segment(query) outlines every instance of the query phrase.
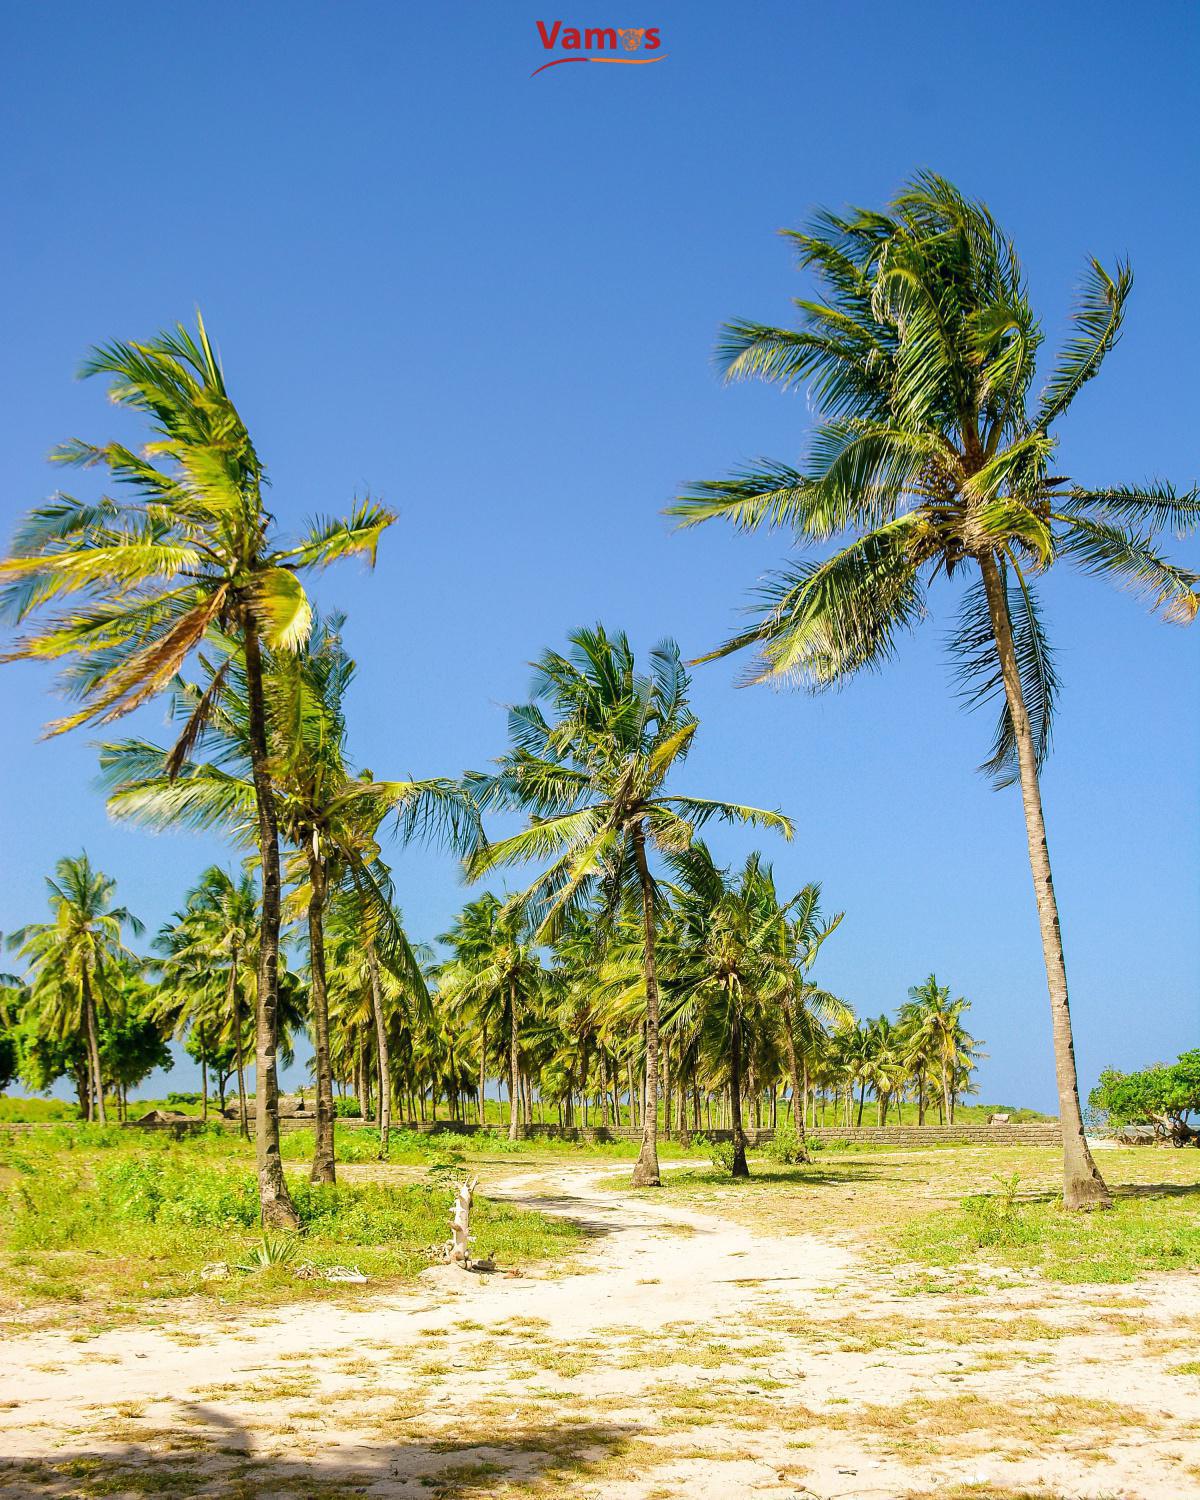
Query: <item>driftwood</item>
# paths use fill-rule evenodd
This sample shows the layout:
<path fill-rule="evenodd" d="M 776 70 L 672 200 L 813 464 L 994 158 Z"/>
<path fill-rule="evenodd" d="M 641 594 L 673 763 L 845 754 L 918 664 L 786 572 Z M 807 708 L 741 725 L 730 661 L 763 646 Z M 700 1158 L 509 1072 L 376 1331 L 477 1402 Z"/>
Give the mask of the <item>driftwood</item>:
<path fill-rule="evenodd" d="M 464 1180 L 457 1186 L 450 1220 L 451 1237 L 446 1247 L 448 1262 L 470 1270 L 471 1264 L 470 1245 L 473 1239 L 470 1233 L 470 1217 L 474 1191 L 478 1184 L 478 1178 Z"/>

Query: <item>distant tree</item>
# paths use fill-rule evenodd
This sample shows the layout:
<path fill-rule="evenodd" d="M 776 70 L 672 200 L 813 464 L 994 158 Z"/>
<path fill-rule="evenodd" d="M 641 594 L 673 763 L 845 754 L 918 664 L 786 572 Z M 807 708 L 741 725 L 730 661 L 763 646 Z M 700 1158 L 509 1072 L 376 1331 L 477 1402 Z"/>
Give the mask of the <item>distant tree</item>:
<path fill-rule="evenodd" d="M 138 934 L 143 926 L 126 908 L 112 905 L 116 881 L 93 868 L 85 853 L 59 860 L 54 877 L 46 880 L 52 912 L 51 922 L 30 925 L 11 935 L 9 942 L 30 967 L 30 993 L 27 1011 L 40 1035 L 59 1040 L 78 1038 L 86 1048 L 90 1084 L 87 1102 L 87 1119 L 106 1120 L 100 1052 L 100 1011 L 112 1008 L 115 987 L 126 965 L 139 962 L 122 941 L 123 926 Z"/>
<path fill-rule="evenodd" d="M 1106 1069 L 1089 1097 L 1089 1106 L 1104 1116 L 1112 1126 L 1144 1123 L 1153 1124 L 1162 1135 L 1181 1141 L 1195 1134 L 1188 1117 L 1200 1113 L 1200 1048 L 1182 1053 L 1174 1064 L 1160 1064 L 1128 1074 Z"/>

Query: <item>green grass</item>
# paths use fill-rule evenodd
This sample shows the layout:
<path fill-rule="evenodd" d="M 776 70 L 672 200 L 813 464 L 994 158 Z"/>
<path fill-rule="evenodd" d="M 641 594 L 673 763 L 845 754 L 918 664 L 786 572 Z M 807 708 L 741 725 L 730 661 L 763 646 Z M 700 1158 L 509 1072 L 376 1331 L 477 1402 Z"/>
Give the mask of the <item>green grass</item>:
<path fill-rule="evenodd" d="M 356 1293 L 320 1280 L 296 1280 L 295 1264 L 352 1264 L 369 1277 L 368 1291 L 409 1280 L 432 1262 L 431 1248 L 447 1240 L 451 1191 L 435 1178 L 398 1182 L 353 1181 L 316 1187 L 297 1174 L 288 1181 L 303 1227 L 294 1254 L 285 1262 L 207 1282 L 199 1274 L 205 1263 L 250 1264 L 262 1243 L 251 1149 L 235 1137 L 215 1131 L 181 1141 L 117 1128 L 77 1126 L 47 1129 L 34 1135 L 0 1135 L 0 1290 L 19 1308 L 41 1303 L 85 1304 L 107 1323 L 154 1303 L 197 1294 L 217 1303 L 261 1304 Z M 568 1253 L 581 1237 L 572 1224 L 478 1197 L 472 1223 L 478 1255 L 493 1254 L 502 1269 Z"/>
<path fill-rule="evenodd" d="M 996 1264 L 1030 1271 L 1053 1281 L 1081 1283 L 1128 1282 L 1147 1272 L 1200 1268 L 1200 1150 L 1106 1149 L 1097 1159 L 1117 1201 L 1112 1212 L 1084 1215 L 1067 1213 L 1058 1205 L 1062 1156 L 1056 1148 L 979 1146 L 938 1150 L 877 1151 L 866 1154 L 823 1152 L 809 1165 L 787 1167 L 751 1157 L 751 1178 L 739 1183 L 714 1167 L 685 1167 L 664 1173 L 663 1192 L 752 1227 L 773 1232 L 823 1235 L 868 1251 L 935 1267 L 980 1268 Z M 605 1185 L 625 1192 L 627 1179 L 614 1175 Z"/>
<path fill-rule="evenodd" d="M 896 1238 L 899 1248 L 910 1258 L 930 1265 L 951 1266 L 974 1260 L 1035 1271 L 1050 1280 L 1065 1283 L 1126 1283 L 1148 1272 L 1200 1268 L 1200 1186 L 1183 1195 L 1117 1196 L 1112 1211 L 1086 1215 L 1066 1212 L 1057 1201 L 1008 1202 L 1003 1192 L 970 1197 L 957 1207 L 919 1218 L 906 1225 Z"/>

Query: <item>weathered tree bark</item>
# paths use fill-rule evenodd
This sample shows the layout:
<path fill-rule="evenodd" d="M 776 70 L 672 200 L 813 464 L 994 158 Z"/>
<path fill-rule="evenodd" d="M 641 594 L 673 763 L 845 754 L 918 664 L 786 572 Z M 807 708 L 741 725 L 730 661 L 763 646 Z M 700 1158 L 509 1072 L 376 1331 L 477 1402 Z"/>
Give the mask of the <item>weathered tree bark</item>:
<path fill-rule="evenodd" d="M 201 1056 L 202 1078 L 202 1123 L 206 1123 L 208 1116 L 208 1079 L 206 1054 L 202 1045 Z"/>
<path fill-rule="evenodd" d="M 1111 1207 L 1111 1197 L 1089 1151 L 1081 1115 L 1065 963 L 1058 908 L 1053 883 L 1040 789 L 1036 751 L 1019 674 L 1004 583 L 995 557 L 988 554 L 979 559 L 1011 722 L 1014 732 L 1030 862 L 1036 900 L 1051 1009 L 1057 1085 L 1064 1154 L 1064 1206 L 1083 1210 Z"/>
<path fill-rule="evenodd" d="M 379 1160 L 386 1159 L 389 1150 L 391 1117 L 391 1082 L 390 1057 L 381 979 L 376 948 L 373 939 L 367 938 L 366 953 L 371 987 L 373 1016 L 375 1024 L 378 1070 L 378 1111 L 380 1142 Z"/>
<path fill-rule="evenodd" d="M 644 832 L 639 822 L 633 831 L 633 844 L 642 897 L 644 937 L 644 965 L 646 996 L 645 1038 L 646 1044 L 645 1073 L 645 1095 L 643 1103 L 643 1134 L 639 1155 L 632 1175 L 632 1186 L 661 1186 L 660 1168 L 657 1154 L 658 1104 L 657 1092 L 659 1052 L 659 997 L 655 957 L 654 894 L 645 851 Z"/>
<path fill-rule="evenodd" d="M 334 1116 L 323 922 L 326 897 L 327 875 L 324 858 L 316 844 L 317 835 L 314 830 L 306 848 L 310 893 L 307 915 L 316 1082 L 316 1111 L 315 1144 L 310 1179 L 313 1183 L 332 1183 L 336 1181 Z"/>
<path fill-rule="evenodd" d="M 258 818 L 262 887 L 262 905 L 257 982 L 256 1027 L 256 1147 L 260 1204 L 263 1222 L 272 1228 L 298 1229 L 299 1220 L 288 1193 L 280 1148 L 277 1061 L 278 1033 L 278 969 L 281 890 L 278 833 L 273 790 L 269 772 L 261 653 L 256 621 L 250 608 L 243 604 L 241 618 L 247 689 L 247 728 Z"/>
<path fill-rule="evenodd" d="M 742 1126 L 742 1104 L 741 1097 L 742 1075 L 742 1044 L 740 1016 L 735 1009 L 730 1035 L 730 1114 L 733 1143 L 733 1154 L 731 1174 L 733 1178 L 746 1178 L 750 1176 L 745 1151 L 745 1139 Z"/>
<path fill-rule="evenodd" d="M 81 967 L 81 987 L 91 1079 L 91 1090 L 95 1100 L 95 1113 L 89 1110 L 88 1121 L 98 1118 L 100 1123 L 106 1123 L 106 1116 L 103 1085 L 98 1046 L 98 1027 L 95 1003 L 87 968 Z"/>

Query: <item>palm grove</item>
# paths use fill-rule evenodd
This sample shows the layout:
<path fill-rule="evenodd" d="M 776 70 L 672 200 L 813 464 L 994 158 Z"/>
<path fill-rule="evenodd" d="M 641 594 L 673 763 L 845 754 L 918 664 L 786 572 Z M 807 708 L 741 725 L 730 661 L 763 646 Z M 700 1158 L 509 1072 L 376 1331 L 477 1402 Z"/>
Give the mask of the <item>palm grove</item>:
<path fill-rule="evenodd" d="M 59 493 L 27 516 L 2 567 L 3 609 L 17 630 L 6 659 L 55 660 L 74 709 L 47 732 L 106 726 L 161 696 L 177 731 L 169 744 L 110 738 L 99 751 L 111 812 L 150 826 L 219 829 L 245 854 L 242 872 L 208 869 L 141 959 L 125 945 L 138 926 L 85 856 L 63 859 L 49 887 L 52 919 L 13 936 L 26 973 L 3 979 L 0 1064 L 36 1087 L 71 1075 L 89 1115 L 164 1058 L 164 1037 L 175 1035 L 223 1092 L 232 1078 L 246 1132 L 250 1064 L 263 1221 L 295 1225 L 279 1150 L 277 1058 L 302 1026 L 313 1042 L 317 1123 L 313 1178 L 335 1178 L 334 1090 L 348 1086 L 386 1144 L 391 1117 L 483 1116 L 488 1079 L 503 1079 L 511 1134 L 549 1111 L 564 1124 L 641 1124 L 637 1184 L 658 1182 L 658 1131 L 732 1130 L 731 1170 L 746 1172 L 744 1125 L 788 1121 L 800 1156 L 813 1121 L 860 1122 L 869 1093 L 880 1124 L 908 1102 L 952 1120 L 979 1051 L 962 1022 L 967 1003 L 929 975 L 891 1019 L 861 1020 L 811 974 L 841 915 L 823 913 L 818 885 L 781 891 L 765 853 L 726 869 L 705 842 L 710 822 L 755 825 L 788 840 L 790 820 L 690 786 L 684 764 L 699 729 L 679 648 L 664 641 L 640 667 L 625 635 L 595 626 L 538 661 L 530 701 L 509 711 L 509 747 L 489 771 L 419 781 L 381 776 L 352 762 L 344 704 L 353 673 L 338 616 L 314 617 L 302 575 L 356 555 L 370 562 L 393 514 L 369 501 L 288 541 L 265 506 L 266 475 L 203 326 L 94 350 L 84 369 L 149 425 L 146 447 L 66 442 L 54 461 L 102 471 L 112 483 L 97 499 Z M 1165 485 L 1088 488 L 1060 471 L 1054 427 L 1118 339 L 1132 276 L 1091 263 L 1067 343 L 1034 393 L 1040 334 L 1015 251 L 986 210 L 937 177 L 920 176 L 883 212 L 826 213 L 790 238 L 820 295 L 796 300 L 798 329 L 731 323 L 720 345 L 728 376 L 806 385 L 819 417 L 804 470 L 774 463 L 692 486 L 671 509 L 688 525 L 714 518 L 789 532 L 798 555 L 762 586 L 755 623 L 715 652 L 755 651 L 750 677 L 824 689 L 889 661 L 901 634 L 923 620 L 932 583 L 959 584 L 953 658 L 968 696 L 1000 704 L 988 774 L 1021 792 L 1049 992 L 1069 1208 L 1105 1207 L 1109 1199 L 1082 1132 L 1062 941 L 1039 787 L 1059 684 L 1036 593 L 1040 577 L 1060 561 L 1126 585 L 1172 622 L 1195 618 L 1199 580 L 1157 550 L 1157 534 L 1193 528 L 1200 502 Z M 437 842 L 460 856 L 471 879 L 518 865 L 517 892 L 472 898 L 442 937 L 439 962 L 406 934 L 384 845 Z M 484 824 L 499 811 L 524 821 L 520 831 L 493 841 Z"/>

